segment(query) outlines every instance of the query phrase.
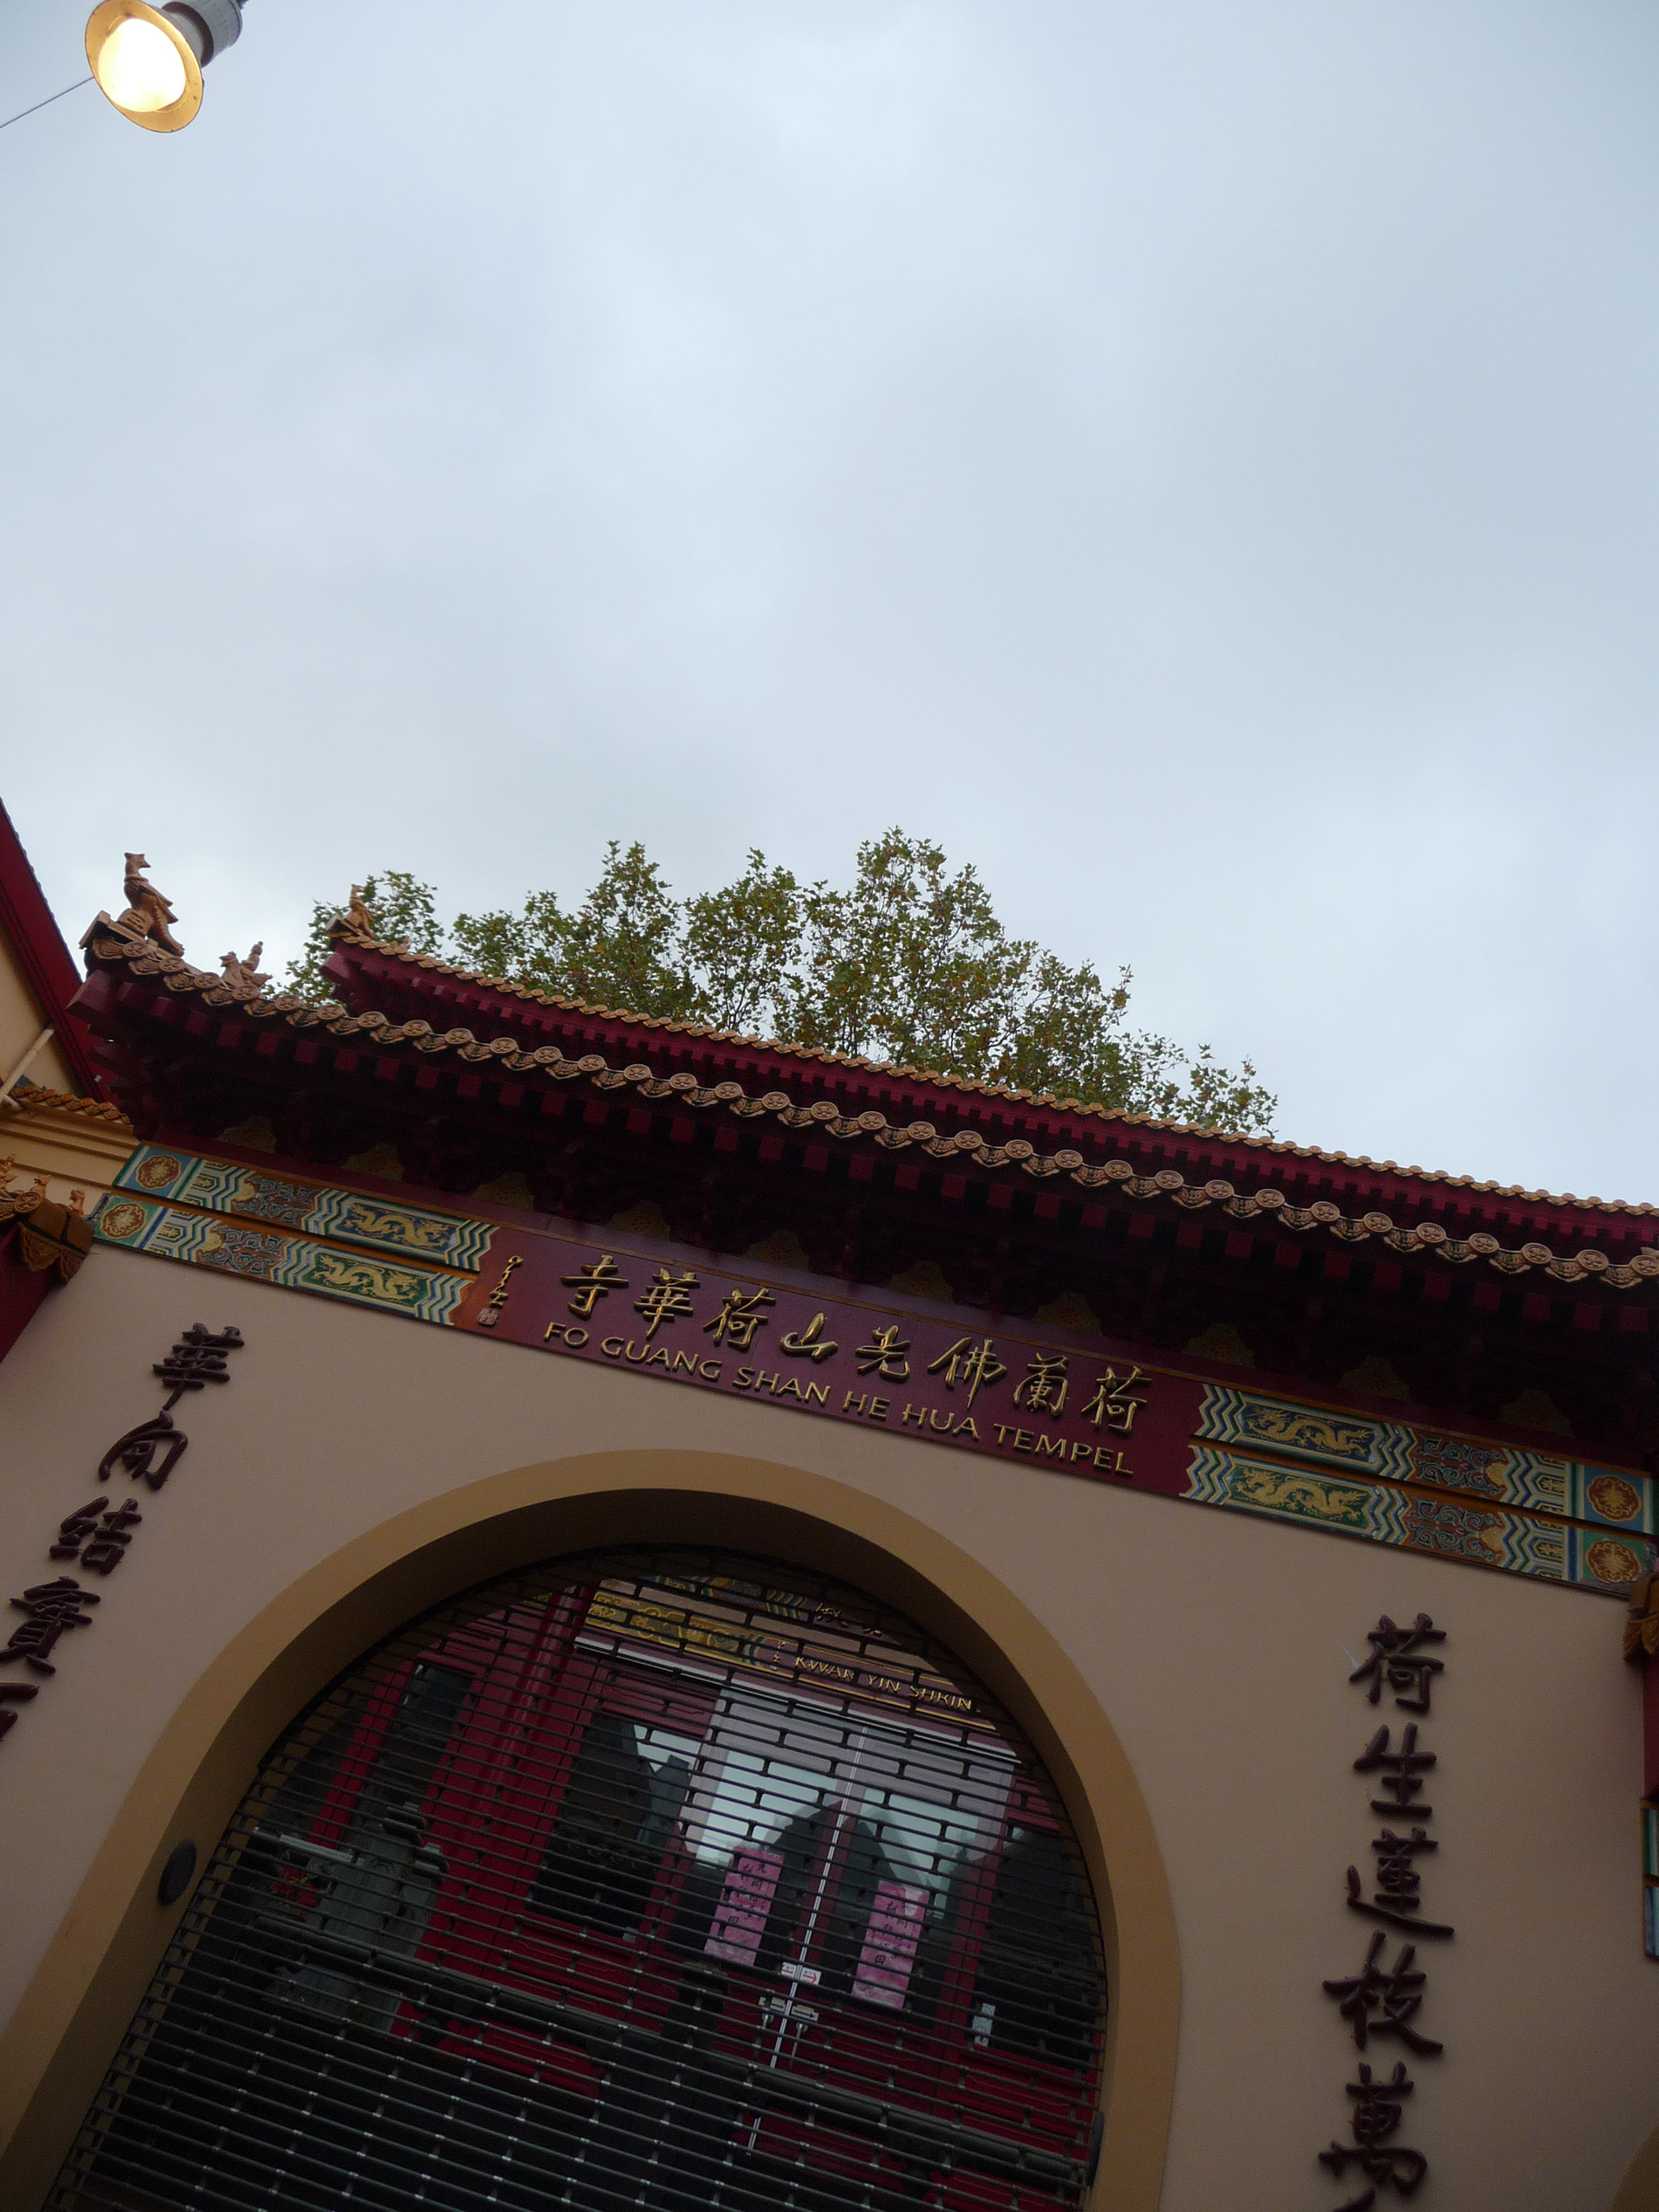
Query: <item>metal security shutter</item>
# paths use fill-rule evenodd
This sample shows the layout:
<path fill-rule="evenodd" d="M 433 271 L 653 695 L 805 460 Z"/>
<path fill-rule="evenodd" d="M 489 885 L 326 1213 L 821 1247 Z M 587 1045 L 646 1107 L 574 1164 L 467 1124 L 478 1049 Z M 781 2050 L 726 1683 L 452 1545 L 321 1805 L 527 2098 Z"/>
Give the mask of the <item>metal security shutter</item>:
<path fill-rule="evenodd" d="M 476 1590 L 398 1634 L 324 1696 L 274 1753 L 215 1854 L 49 2201 L 54 2212 L 405 2212 L 405 2208 L 758 2212 L 1025 2212 L 1076 2202 L 1090 2175 L 1106 2000 L 1098 1913 L 1059 1802 L 1029 1749 L 977 1686 L 915 1629 L 853 1591 L 760 1559 L 656 1549 L 560 1561 Z"/>

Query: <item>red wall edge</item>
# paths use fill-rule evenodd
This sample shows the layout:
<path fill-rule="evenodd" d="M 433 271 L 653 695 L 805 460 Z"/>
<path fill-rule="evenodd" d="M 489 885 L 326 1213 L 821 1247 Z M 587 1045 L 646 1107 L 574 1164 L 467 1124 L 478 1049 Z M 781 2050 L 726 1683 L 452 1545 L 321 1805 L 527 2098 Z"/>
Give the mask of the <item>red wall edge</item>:
<path fill-rule="evenodd" d="M 99 1070 L 85 1029 L 67 1011 L 80 982 L 76 963 L 58 931 L 22 844 L 3 807 L 0 806 L 0 924 L 11 943 L 46 1023 L 54 1027 L 57 1041 L 88 1096 L 104 1096 Z"/>
<path fill-rule="evenodd" d="M 8 1353 L 43 1302 L 55 1278 L 51 1270 L 38 1272 L 26 1268 L 20 1256 L 20 1228 L 15 1221 L 0 1233 L 0 1360 Z"/>

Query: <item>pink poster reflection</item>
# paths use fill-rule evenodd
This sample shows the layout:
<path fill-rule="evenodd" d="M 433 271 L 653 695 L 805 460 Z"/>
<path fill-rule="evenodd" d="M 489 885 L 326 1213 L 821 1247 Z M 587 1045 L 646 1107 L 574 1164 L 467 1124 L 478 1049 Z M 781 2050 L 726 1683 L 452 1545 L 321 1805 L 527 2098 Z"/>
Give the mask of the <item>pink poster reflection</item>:
<path fill-rule="evenodd" d="M 859 1998 L 896 2009 L 903 2005 L 930 1896 L 925 1888 L 884 1881 L 878 1884 L 852 1991 Z"/>
<path fill-rule="evenodd" d="M 755 1962 L 784 1865 L 781 1854 L 762 1847 L 733 1851 L 705 1948 L 706 1954 L 733 1964 L 751 1966 Z"/>

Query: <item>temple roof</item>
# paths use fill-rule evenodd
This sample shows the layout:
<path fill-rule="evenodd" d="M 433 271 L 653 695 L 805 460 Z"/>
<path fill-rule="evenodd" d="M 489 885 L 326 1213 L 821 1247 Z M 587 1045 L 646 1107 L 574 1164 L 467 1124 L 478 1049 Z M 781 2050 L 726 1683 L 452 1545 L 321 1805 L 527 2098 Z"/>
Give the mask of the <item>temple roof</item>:
<path fill-rule="evenodd" d="M 406 948 L 340 931 L 326 971 L 341 995 L 320 1005 L 214 975 L 117 931 L 103 916 L 90 932 L 89 968 L 161 980 L 169 993 L 260 1023 L 420 1057 L 426 1071 L 446 1054 L 461 1066 L 550 1086 L 581 1080 L 602 1095 L 625 1089 L 689 1109 L 772 1118 L 785 1128 L 978 1167 L 1002 1179 L 1069 1185 L 1194 1210 L 1215 1205 L 1237 1219 L 1272 1213 L 1281 1226 L 1324 1232 L 1349 1245 L 1371 1241 L 1455 1265 L 1483 1261 L 1513 1276 L 1539 1270 L 1560 1281 L 1628 1292 L 1659 1277 L 1659 1252 L 1651 1248 L 1652 1206 L 1566 1199 L 1173 1123 L 1110 1113 L 1103 1108 L 664 1020 L 626 1014 L 480 977 Z M 464 1011 L 489 1027 L 516 1011 L 518 1030 L 483 1038 L 469 1026 L 437 1027 L 420 1007 L 443 1017 Z M 80 995 L 84 1013 L 103 1003 L 91 987 Z M 1380 1210 L 1385 1200 L 1413 1218 L 1399 1220 Z M 666 1059 L 689 1063 L 664 1075 Z M 1483 1222 L 1509 1228 L 1508 1242 Z M 637 1056 L 655 1048 L 657 1065 Z"/>
<path fill-rule="evenodd" d="M 1031 1316 L 1254 1368 L 1285 1384 L 1416 1405 L 1421 1417 L 1473 1422 L 1549 1451 L 1557 1435 L 1625 1463 L 1659 1461 L 1659 1261 L 1651 1208 L 1565 1199 L 1169 1123 L 680 1023 L 641 1019 L 519 989 L 349 931 L 337 938 L 326 970 L 339 998 L 321 1005 L 267 992 L 245 962 L 211 975 L 104 916 L 92 927 L 77 1011 L 98 1037 L 111 1094 L 141 1137 L 382 1190 L 461 1195 L 480 1217 L 597 1224 L 995 1315 Z"/>
<path fill-rule="evenodd" d="M 644 1015 L 568 998 L 463 968 L 432 954 L 415 953 L 403 942 L 383 941 L 347 929 L 341 921 L 335 931 L 335 951 L 325 971 L 339 987 L 339 1001 L 353 1013 L 370 1013 L 401 993 L 500 1019 L 531 1005 L 566 1019 L 556 1027 L 568 1034 L 571 1023 L 600 1022 L 647 1041 L 653 1033 L 737 1051 L 759 1061 L 801 1063 L 877 1078 L 921 1091 L 1014 1105 L 1121 1129 L 1172 1134 L 1251 1154 L 1310 1162 L 1486 1196 L 1514 1199 L 1562 1213 L 1571 1211 L 1656 1218 L 1659 1206 L 1644 1202 L 1563 1195 L 1279 1140 L 1265 1139 L 1170 1119 L 1128 1114 L 1052 1092 L 1039 1092 L 663 1017 Z"/>

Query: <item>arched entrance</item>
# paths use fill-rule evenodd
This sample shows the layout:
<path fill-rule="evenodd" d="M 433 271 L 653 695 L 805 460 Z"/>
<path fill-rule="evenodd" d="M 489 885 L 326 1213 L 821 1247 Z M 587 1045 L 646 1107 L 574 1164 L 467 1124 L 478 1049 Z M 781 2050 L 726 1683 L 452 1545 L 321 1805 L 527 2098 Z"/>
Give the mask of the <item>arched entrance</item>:
<path fill-rule="evenodd" d="M 593 1553 L 498 1578 L 430 1612 L 367 1656 L 287 1734 L 224 1835 L 49 2201 L 55 2212 L 208 2212 L 266 2205 L 293 2212 L 435 2205 L 820 2212 L 1024 2212 L 1077 2202 L 1092 2174 L 1107 1996 L 1099 1913 L 1065 1809 L 1035 1753 L 981 1685 L 920 1629 L 857 1589 L 748 1554 L 671 1546 Z"/>

